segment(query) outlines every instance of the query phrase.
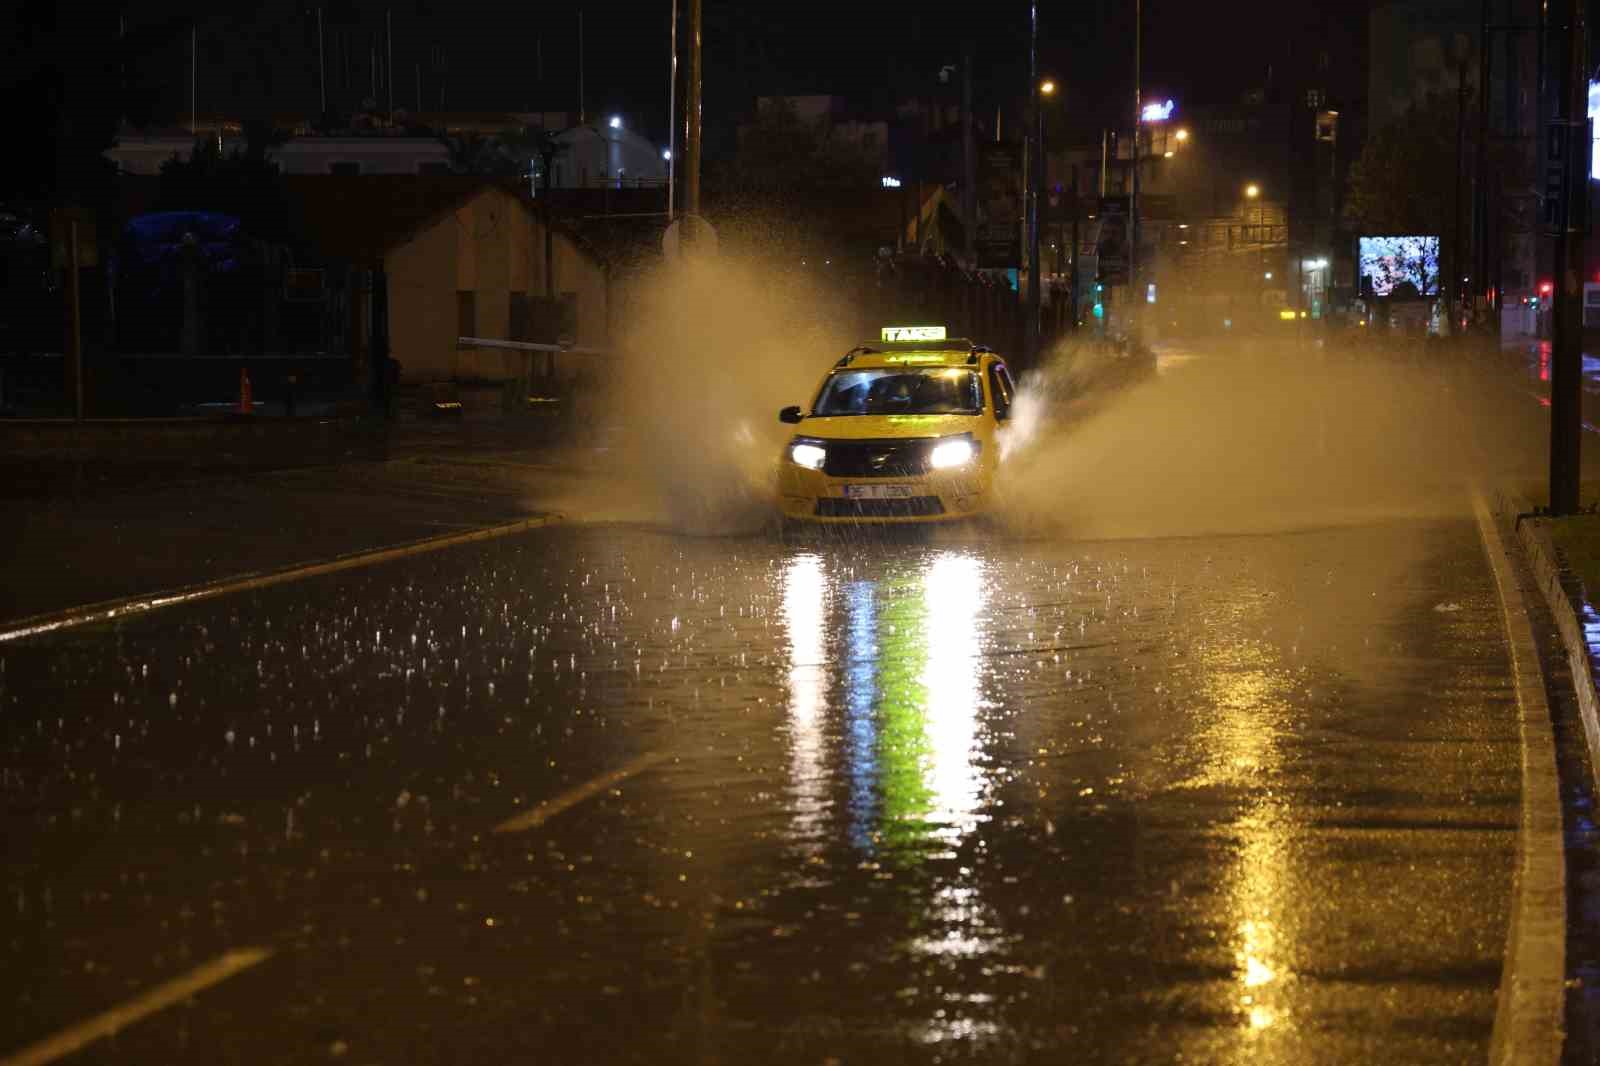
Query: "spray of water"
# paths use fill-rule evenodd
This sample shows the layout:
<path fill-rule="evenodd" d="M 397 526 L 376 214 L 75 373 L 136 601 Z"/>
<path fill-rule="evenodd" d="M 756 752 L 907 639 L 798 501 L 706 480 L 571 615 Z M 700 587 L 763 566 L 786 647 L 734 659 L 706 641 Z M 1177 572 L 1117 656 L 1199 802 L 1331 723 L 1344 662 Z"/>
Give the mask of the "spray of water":
<path fill-rule="evenodd" d="M 815 272 L 763 257 L 725 255 L 666 266 L 632 285 L 619 339 L 624 358 L 608 384 L 605 405 L 617 428 L 604 500 L 589 500 L 583 509 L 590 515 L 666 524 L 681 532 L 715 534 L 754 532 L 775 521 L 773 502 L 775 467 L 782 445 L 793 432 L 776 418 L 781 406 L 806 403 L 830 363 L 862 338 L 849 303 L 818 280 Z"/>
<path fill-rule="evenodd" d="M 1461 513 L 1470 480 L 1539 481 L 1547 432 L 1543 412 L 1524 389 L 1484 360 L 1422 352 L 1419 347 L 1266 341 L 1197 346 L 1156 373 L 1140 373 L 1137 361 L 1104 345 L 1075 341 L 1060 345 L 1023 380 L 1013 419 L 1005 429 L 998 526 L 1007 535 L 1100 538 L 1265 532 L 1403 517 Z M 779 452 L 793 429 L 776 421 L 781 405 L 805 404 L 831 361 L 870 334 L 858 286 L 831 284 L 792 256 L 766 250 L 670 264 L 631 284 L 617 321 L 622 359 L 611 374 L 598 406 L 614 428 L 605 469 L 573 488 L 569 511 L 596 519 L 646 522 L 701 534 L 753 533 L 776 523 L 772 484 Z"/>
<path fill-rule="evenodd" d="M 1026 380 L 1004 472 L 1002 521 L 1013 533 L 1097 538 L 1266 532 L 1368 521 L 1380 518 L 1456 514 L 1468 506 L 1467 488 L 1473 480 L 1537 480 L 1543 453 L 1539 409 L 1525 390 L 1490 361 L 1477 362 L 1457 355 L 1417 357 L 1414 348 L 1343 350 L 1335 343 L 1280 343 L 1209 347 L 1136 383 L 1096 388 L 1108 375 L 1076 345 L 1065 346 Z"/>

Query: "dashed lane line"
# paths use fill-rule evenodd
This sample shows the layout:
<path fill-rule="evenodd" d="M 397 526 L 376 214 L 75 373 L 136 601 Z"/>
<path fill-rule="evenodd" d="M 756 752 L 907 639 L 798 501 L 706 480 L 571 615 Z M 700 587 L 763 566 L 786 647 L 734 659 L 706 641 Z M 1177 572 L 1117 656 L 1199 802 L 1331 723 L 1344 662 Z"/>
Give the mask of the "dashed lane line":
<path fill-rule="evenodd" d="M 155 987 L 131 1000 L 20 1050 L 0 1060 L 0 1066 L 43 1066 L 76 1052 L 96 1041 L 126 1028 L 159 1011 L 190 998 L 202 991 L 264 961 L 272 955 L 271 949 L 253 947 L 231 951 L 185 974 Z"/>
<path fill-rule="evenodd" d="M 669 757 L 664 752 L 652 752 L 637 757 L 617 769 L 573 788 L 504 821 L 494 828 L 494 833 L 514 833 L 536 828 L 557 815 L 572 808 Z"/>
<path fill-rule="evenodd" d="M 0 644 L 81 625 L 109 621 L 170 607 L 395 560 L 457 546 L 522 533 L 560 522 L 563 516 L 552 514 L 456 533 L 435 536 L 385 548 L 353 553 L 318 563 L 295 566 L 271 572 L 243 575 L 168 592 L 101 602 L 19 620 L 0 632 Z"/>
<path fill-rule="evenodd" d="M 46 1066 L 163 1010 L 266 960 L 273 954 L 272 949 L 252 947 L 234 950 L 193 970 L 157 986 L 127 1002 L 95 1016 L 0 1059 L 0 1066 Z M 634 758 L 620 767 L 565 792 L 495 826 L 494 833 L 511 833 L 531 829 L 669 758 L 665 752 L 650 752 Z"/>

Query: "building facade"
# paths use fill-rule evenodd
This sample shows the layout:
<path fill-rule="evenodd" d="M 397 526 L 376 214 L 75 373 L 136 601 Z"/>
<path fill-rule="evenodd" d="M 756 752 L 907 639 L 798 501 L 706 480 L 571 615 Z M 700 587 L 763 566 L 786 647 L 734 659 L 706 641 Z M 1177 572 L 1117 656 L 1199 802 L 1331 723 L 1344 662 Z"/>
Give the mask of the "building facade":
<path fill-rule="evenodd" d="M 552 163 L 551 187 L 559 189 L 632 188 L 665 187 L 668 179 L 668 161 L 665 149 L 630 129 L 620 116 L 610 116 L 603 120 L 571 127 L 554 133 L 561 150 Z"/>

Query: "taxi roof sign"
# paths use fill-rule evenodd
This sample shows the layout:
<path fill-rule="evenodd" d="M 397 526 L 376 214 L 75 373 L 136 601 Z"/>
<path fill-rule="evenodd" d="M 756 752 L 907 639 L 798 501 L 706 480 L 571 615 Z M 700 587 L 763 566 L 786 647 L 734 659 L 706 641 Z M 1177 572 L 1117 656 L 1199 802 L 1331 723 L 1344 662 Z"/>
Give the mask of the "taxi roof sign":
<path fill-rule="evenodd" d="M 881 328 L 881 341 L 889 343 L 911 341 L 943 341 L 947 339 L 946 326 L 890 326 Z"/>

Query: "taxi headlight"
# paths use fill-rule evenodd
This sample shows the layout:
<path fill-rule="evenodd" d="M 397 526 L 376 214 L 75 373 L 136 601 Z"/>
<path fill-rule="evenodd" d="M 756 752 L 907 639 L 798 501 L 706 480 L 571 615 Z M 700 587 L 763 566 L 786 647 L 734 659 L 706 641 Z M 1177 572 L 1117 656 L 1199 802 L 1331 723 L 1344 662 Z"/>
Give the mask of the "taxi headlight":
<path fill-rule="evenodd" d="M 826 450 L 821 446 L 810 443 L 796 443 L 790 447 L 790 457 L 795 464 L 813 470 L 820 470 L 826 458 Z"/>
<path fill-rule="evenodd" d="M 959 438 L 942 442 L 934 447 L 929 456 L 930 466 L 934 469 L 949 469 L 962 466 L 970 462 L 976 453 L 973 443 L 969 439 Z"/>

